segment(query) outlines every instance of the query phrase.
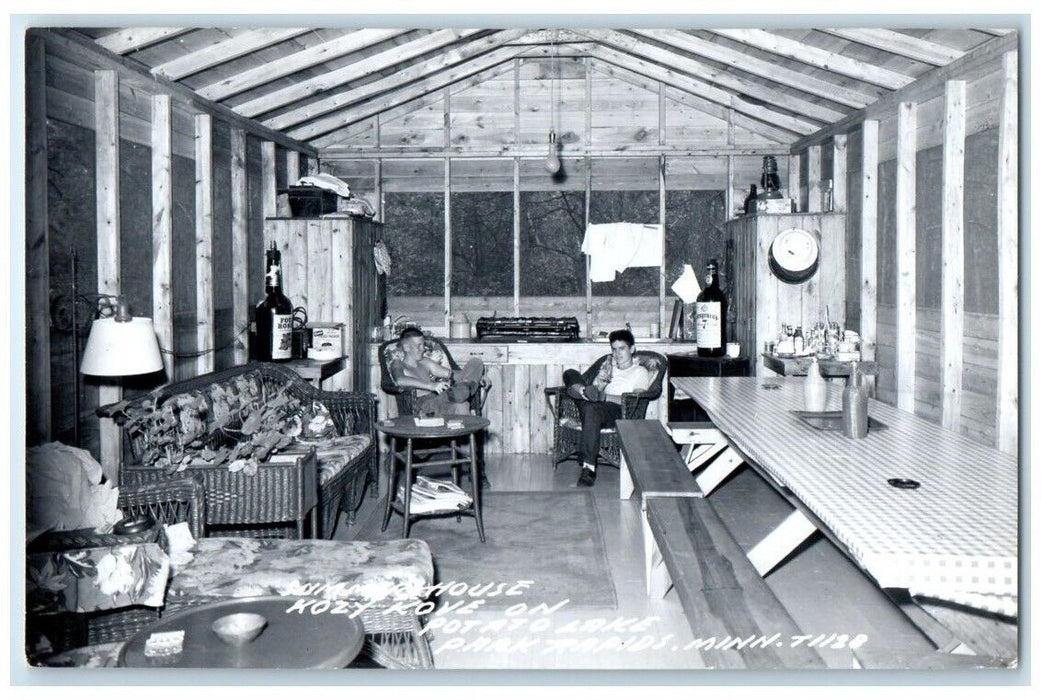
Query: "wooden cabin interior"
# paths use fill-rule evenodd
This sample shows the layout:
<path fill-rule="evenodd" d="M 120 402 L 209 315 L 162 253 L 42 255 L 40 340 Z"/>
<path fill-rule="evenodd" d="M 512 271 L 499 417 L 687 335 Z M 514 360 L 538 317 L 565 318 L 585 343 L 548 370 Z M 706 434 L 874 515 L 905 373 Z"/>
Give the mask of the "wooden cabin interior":
<path fill-rule="evenodd" d="M 286 546 L 254 519 L 218 519 L 226 504 L 285 498 L 286 537 L 326 547 L 419 540 L 415 573 L 434 589 L 394 628 L 368 618 L 327 657 L 316 651 L 299 663 L 450 669 L 894 669 L 1015 668 L 1018 663 L 1019 247 L 1019 31 L 1001 27 L 722 28 L 709 24 L 662 29 L 144 26 L 32 27 L 25 34 L 26 445 L 30 452 L 56 443 L 85 449 L 108 483 L 131 492 L 187 476 L 197 546 Z M 281 289 L 314 329 L 336 329 L 332 359 L 292 359 L 272 371 L 316 421 L 318 404 L 351 395 L 359 402 L 332 417 L 338 433 L 365 433 L 366 446 L 327 477 L 322 448 L 305 454 L 286 447 L 289 492 L 226 486 L 229 470 L 135 444 L 115 403 L 148 409 L 229 383 L 257 359 L 256 318 L 270 282 L 266 250 L 280 252 Z M 439 340 L 457 365 L 482 361 L 482 386 L 447 454 L 474 516 L 402 522 L 391 478 L 422 464 L 420 433 L 408 433 L 401 387 L 388 393 L 388 343 L 410 325 Z M 234 603 L 250 586 L 198 603 L 177 580 L 209 554 L 170 574 L 166 600 L 112 610 L 47 599 L 65 612 L 27 610 L 27 652 L 32 659 L 101 647 L 105 665 L 200 664 L 190 630 L 173 656 L 149 654 L 148 635 L 177 629 L 176 617 Z M 810 331 L 831 324 L 854 335 L 873 423 L 861 441 L 812 429 L 766 400 L 803 409 L 804 383 L 793 358 L 776 358 L 786 325 Z M 586 369 L 616 346 L 606 334 L 625 327 L 662 388 L 605 435 L 594 486 L 575 486 L 581 467 L 564 443 L 583 426 L 564 415 L 563 371 Z M 159 371 L 101 376 L 81 372 L 91 326 L 113 296 L 151 320 L 162 356 Z M 703 285 L 708 262 L 716 260 L 732 357 L 700 357 L 693 302 L 672 289 L 688 264 Z M 655 264 L 596 274 L 582 244 L 593 227 L 613 223 L 656 231 Z M 779 233 L 807 232 L 819 251 L 812 274 L 795 283 L 779 278 L 772 244 Z M 350 196 L 305 216 L 301 177 L 331 176 L 349 185 Z M 343 639 L 342 616 L 310 614 L 316 633 Z M 831 375 L 824 383 L 828 408 L 843 417 L 844 381 Z M 766 186 L 765 164 L 777 164 L 772 212 L 748 190 Z M 948 587 L 964 568 L 991 568 L 976 588 Z M 114 632 L 106 621 L 130 608 L 146 616 Z M 826 496 L 850 479 L 836 516 Z M 219 411 L 210 395 L 199 415 L 212 423 Z M 265 373 L 259 402 L 278 399 Z M 205 649 L 228 651 L 207 627 Z M 897 523 L 914 532 L 889 548 Z M 334 570 L 342 553 L 314 554 Z M 279 629 L 271 618 L 253 648 Z M 927 572 L 904 583 L 922 559 Z"/>

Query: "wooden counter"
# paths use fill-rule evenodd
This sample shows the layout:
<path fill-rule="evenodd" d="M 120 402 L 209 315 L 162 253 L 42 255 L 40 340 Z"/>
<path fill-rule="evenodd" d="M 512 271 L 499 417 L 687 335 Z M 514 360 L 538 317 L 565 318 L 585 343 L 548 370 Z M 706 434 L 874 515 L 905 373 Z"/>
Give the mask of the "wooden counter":
<path fill-rule="evenodd" d="M 541 343 L 484 343 L 471 340 L 445 339 L 446 347 L 460 366 L 473 356 L 484 360 L 492 387 L 486 403 L 484 414 L 490 420 L 485 447 L 487 453 L 549 453 L 553 437 L 552 417 L 545 400 L 544 389 L 548 386 L 561 386 L 563 371 L 570 368 L 584 370 L 598 358 L 610 352 L 607 340 L 597 342 Z M 379 392 L 380 379 L 376 345 L 370 345 L 371 388 L 378 393 L 380 419 L 396 415 L 396 406 L 393 400 Z M 656 352 L 662 355 L 697 351 L 694 342 L 637 340 L 636 349 Z M 648 408 L 648 417 L 665 421 L 667 414 L 666 390 L 664 382 L 662 397 Z"/>

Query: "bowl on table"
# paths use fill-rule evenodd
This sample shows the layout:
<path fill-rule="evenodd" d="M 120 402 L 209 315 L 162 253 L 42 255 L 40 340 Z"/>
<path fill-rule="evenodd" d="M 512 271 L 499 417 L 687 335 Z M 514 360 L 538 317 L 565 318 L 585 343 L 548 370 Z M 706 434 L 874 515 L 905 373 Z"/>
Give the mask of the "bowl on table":
<path fill-rule="evenodd" d="M 233 646 L 242 646 L 254 640 L 262 631 L 268 622 L 263 615 L 252 613 L 236 613 L 223 616 L 215 620 L 212 625 L 213 632 L 223 641 Z"/>

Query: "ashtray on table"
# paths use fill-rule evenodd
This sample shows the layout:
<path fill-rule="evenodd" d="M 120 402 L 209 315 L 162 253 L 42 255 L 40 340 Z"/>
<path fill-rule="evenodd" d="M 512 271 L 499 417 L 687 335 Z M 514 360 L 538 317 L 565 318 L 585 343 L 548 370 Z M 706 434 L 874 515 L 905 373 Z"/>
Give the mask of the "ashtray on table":
<path fill-rule="evenodd" d="M 843 415 L 842 411 L 831 411 L 817 412 L 797 410 L 792 410 L 791 413 L 795 414 L 800 420 L 811 427 L 820 430 L 833 430 L 842 431 Z M 886 429 L 887 425 L 877 420 L 869 415 L 868 420 L 868 431 Z"/>

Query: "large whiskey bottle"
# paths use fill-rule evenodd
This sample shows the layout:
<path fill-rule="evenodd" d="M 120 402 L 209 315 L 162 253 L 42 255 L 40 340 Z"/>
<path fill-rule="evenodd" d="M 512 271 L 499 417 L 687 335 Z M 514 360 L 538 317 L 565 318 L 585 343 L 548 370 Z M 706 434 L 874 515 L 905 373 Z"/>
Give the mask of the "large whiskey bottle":
<path fill-rule="evenodd" d="M 716 357 L 725 355 L 727 318 L 727 299 L 719 287 L 718 276 L 718 265 L 716 260 L 709 260 L 708 267 L 707 285 L 697 297 L 695 305 L 695 319 L 697 351 L 699 356 Z"/>
<path fill-rule="evenodd" d="M 293 306 L 281 289 L 281 256 L 273 242 L 266 253 L 265 297 L 256 307 L 256 340 L 257 344 L 255 359 L 262 361 L 289 361 L 292 356 L 292 322 Z"/>

